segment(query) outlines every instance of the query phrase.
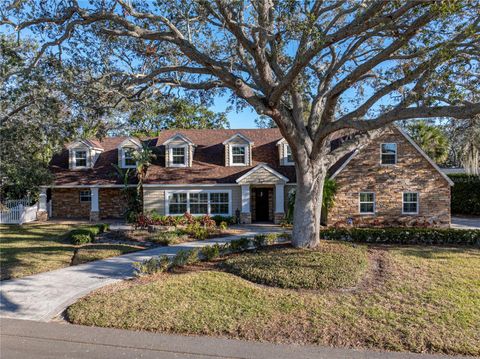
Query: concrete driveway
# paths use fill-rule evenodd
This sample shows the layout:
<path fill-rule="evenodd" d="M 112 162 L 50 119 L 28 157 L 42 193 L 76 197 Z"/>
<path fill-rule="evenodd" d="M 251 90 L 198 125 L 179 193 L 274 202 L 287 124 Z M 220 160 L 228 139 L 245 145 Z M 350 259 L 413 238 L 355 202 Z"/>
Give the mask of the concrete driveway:
<path fill-rule="evenodd" d="M 64 268 L 17 279 L 6 280 L 0 282 L 0 317 L 44 321 L 48 321 L 59 314 L 78 299 L 99 288 L 132 277 L 133 273 L 132 262 L 138 262 L 156 256 L 162 255 L 173 256 L 181 249 L 188 250 L 218 243 L 226 243 L 241 236 L 231 236 L 203 241 L 190 242 L 166 247 L 158 247 L 107 259 Z M 259 232 L 244 232 L 242 236 L 252 237 Z"/>
<path fill-rule="evenodd" d="M 480 231 L 480 217 L 464 217 L 456 216 L 451 218 L 451 228 L 462 229 L 479 229 Z"/>

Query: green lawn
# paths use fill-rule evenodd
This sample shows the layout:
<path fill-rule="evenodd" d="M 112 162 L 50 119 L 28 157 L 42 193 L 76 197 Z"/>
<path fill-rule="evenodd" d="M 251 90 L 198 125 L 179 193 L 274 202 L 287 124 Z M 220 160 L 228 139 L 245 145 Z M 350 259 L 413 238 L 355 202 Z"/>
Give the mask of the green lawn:
<path fill-rule="evenodd" d="M 135 246 L 95 244 L 75 247 L 66 240 L 66 235 L 70 230 L 80 226 L 54 224 L 48 223 L 30 223 L 22 226 L 14 225 L 0 225 L 0 271 L 1 279 L 16 278 L 47 271 L 64 267 L 71 265 L 74 250 L 78 249 L 75 264 L 93 260 L 101 259 L 141 249 Z"/>
<path fill-rule="evenodd" d="M 456 354 L 480 355 L 480 250 L 464 248 L 452 249 L 434 247 L 388 247 L 388 250 L 369 248 L 369 265 L 358 285 L 354 289 L 304 290 L 283 289 L 257 284 L 211 266 L 207 270 L 195 269 L 181 273 L 171 273 L 141 278 L 104 288 L 81 300 L 68 309 L 68 320 L 78 324 L 175 333 L 219 336 L 284 343 L 311 344 L 368 348 L 388 350 Z M 324 242 L 323 247 L 350 245 Z M 344 262 L 330 264 L 336 267 L 352 265 Z M 354 250 L 365 251 L 362 246 Z M 295 276 L 295 269 L 291 267 L 291 273 Z M 326 270 L 324 265 L 319 274 Z M 301 266 L 309 266 L 306 261 Z M 360 262 L 357 269 L 363 268 Z"/>

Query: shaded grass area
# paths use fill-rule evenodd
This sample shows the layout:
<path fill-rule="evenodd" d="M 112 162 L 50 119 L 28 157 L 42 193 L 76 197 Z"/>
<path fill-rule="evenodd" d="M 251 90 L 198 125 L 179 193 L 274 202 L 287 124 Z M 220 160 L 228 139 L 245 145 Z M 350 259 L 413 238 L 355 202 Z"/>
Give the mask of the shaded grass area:
<path fill-rule="evenodd" d="M 81 227 L 81 225 L 70 225 L 46 223 L 30 223 L 22 226 L 14 225 L 0 225 L 0 275 L 1 279 L 17 278 L 65 267 L 70 265 L 76 248 L 67 239 L 67 233 L 72 229 Z M 110 245 L 86 245 L 78 251 L 83 262 L 93 260 L 101 259 L 141 249 L 142 247 Z"/>
<path fill-rule="evenodd" d="M 229 272 L 256 283 L 282 288 L 301 289 L 318 289 L 323 290 L 333 288 L 343 288 L 355 286 L 362 277 L 367 266 L 367 251 L 365 246 L 360 247 L 331 243 L 327 243 L 318 250 L 307 250 L 279 247 L 261 251 L 244 254 L 227 259 L 222 266 Z"/>
<path fill-rule="evenodd" d="M 369 348 L 388 350 L 455 354 L 480 355 L 480 251 L 473 249 L 413 247 L 393 247 L 380 251 L 389 264 L 386 279 L 373 285 L 346 292 L 336 290 L 316 291 L 302 291 L 261 286 L 229 273 L 214 270 L 158 275 L 125 282 L 102 289 L 69 307 L 67 314 L 70 321 L 79 324 L 187 334 L 208 335 L 285 343 L 310 344 Z"/>

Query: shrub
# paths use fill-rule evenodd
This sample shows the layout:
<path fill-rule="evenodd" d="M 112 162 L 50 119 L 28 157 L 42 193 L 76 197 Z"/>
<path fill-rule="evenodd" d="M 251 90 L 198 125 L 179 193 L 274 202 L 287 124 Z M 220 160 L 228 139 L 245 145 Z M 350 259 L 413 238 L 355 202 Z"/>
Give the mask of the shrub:
<path fill-rule="evenodd" d="M 235 217 L 230 216 L 226 216 L 217 215 L 213 216 L 212 215 L 211 219 L 214 220 L 217 226 L 221 224 L 221 222 L 225 222 L 228 224 L 226 225 L 231 225 L 236 224 L 236 220 Z"/>
<path fill-rule="evenodd" d="M 228 226 L 227 222 L 226 221 L 222 221 L 218 226 L 220 230 L 224 231 L 227 230 Z"/>
<path fill-rule="evenodd" d="M 186 265 L 197 263 L 199 261 L 198 254 L 199 256 L 199 251 L 198 249 L 194 249 L 192 250 L 179 250 L 174 258 L 172 262 L 172 267 L 182 267 Z"/>
<path fill-rule="evenodd" d="M 155 257 L 145 260 L 141 262 L 135 262 L 132 264 L 134 268 L 135 274 L 138 276 L 143 275 L 147 275 L 166 271 L 169 267 L 170 263 L 170 259 L 165 255 L 163 256 Z"/>
<path fill-rule="evenodd" d="M 175 230 L 177 231 L 165 231 L 156 233 L 155 235 L 150 238 L 151 241 L 161 245 L 166 246 L 177 243 L 181 242 L 180 237 L 184 235 L 182 231 L 181 231 Z"/>
<path fill-rule="evenodd" d="M 99 224 L 100 232 L 101 233 L 108 232 L 110 229 L 110 225 L 106 223 L 101 223 L 103 224 Z"/>
<path fill-rule="evenodd" d="M 73 236 L 72 234 L 71 242 L 75 245 L 80 245 L 90 243 L 92 242 L 92 238 L 87 234 L 74 234 Z"/>
<path fill-rule="evenodd" d="M 415 244 L 432 245 L 461 245 L 480 246 L 480 230 L 474 230 L 441 229 L 421 228 L 362 228 L 340 229 L 331 228 L 326 230 L 321 230 L 321 238 L 329 240 L 337 240 L 385 244 L 406 244 L 411 245 Z"/>
<path fill-rule="evenodd" d="M 452 188 L 451 199 L 451 209 L 453 214 L 476 215 L 480 215 L 480 176 L 476 176 L 463 174 L 453 174 L 449 176 L 455 184 Z"/>
<path fill-rule="evenodd" d="M 68 237 L 72 242 L 73 244 L 73 240 L 74 236 L 79 235 L 85 235 L 90 237 L 90 243 L 98 234 L 103 233 L 108 226 L 107 224 L 97 224 L 95 225 L 87 226 L 79 228 L 72 230 L 68 233 Z"/>
<path fill-rule="evenodd" d="M 216 244 L 209 246 L 202 247 L 200 251 L 200 255 L 202 256 L 202 259 L 209 261 L 213 259 L 218 258 L 220 255 L 221 247 L 220 245 L 216 243 Z"/>
<path fill-rule="evenodd" d="M 236 240 L 232 240 L 229 245 L 229 250 L 233 252 L 241 251 L 246 250 L 249 248 L 250 244 L 250 239 L 246 237 L 240 237 L 242 238 Z"/>
<path fill-rule="evenodd" d="M 255 236 L 253 240 L 254 245 L 256 248 L 260 248 L 265 246 L 270 245 L 275 243 L 279 237 L 279 235 L 275 233 L 269 233 L 267 234 L 260 234 Z"/>

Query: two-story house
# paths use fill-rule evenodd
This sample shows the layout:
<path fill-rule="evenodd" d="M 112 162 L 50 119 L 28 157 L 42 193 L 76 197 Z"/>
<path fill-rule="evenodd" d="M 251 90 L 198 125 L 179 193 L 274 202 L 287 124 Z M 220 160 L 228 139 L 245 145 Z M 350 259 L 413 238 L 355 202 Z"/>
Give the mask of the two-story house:
<path fill-rule="evenodd" d="M 233 216 L 238 214 L 242 223 L 261 222 L 278 222 L 283 219 L 289 194 L 295 187 L 295 166 L 289 146 L 277 129 L 206 129 L 202 130 L 169 130 L 161 132 L 157 138 L 143 140 L 153 149 L 157 156 L 148 170 L 144 185 L 143 206 L 146 211 L 154 210 L 163 215 L 181 215 L 186 212 L 196 215 L 216 215 Z M 437 226 L 448 226 L 450 222 L 450 186 L 454 183 L 442 173 L 434 162 L 401 130 L 392 125 L 386 133 L 363 148 L 352 152 L 330 168 L 330 176 L 338 183 L 334 207 L 328 213 L 327 224 L 351 223 L 358 224 L 406 223 L 419 218 Z M 134 151 L 142 145 L 139 139 L 124 137 L 110 137 L 101 141 L 91 140 L 76 141 L 68 145 L 63 152 L 53 158 L 51 168 L 54 178 L 53 184 L 44 188 L 44 196 L 51 200 L 52 216 L 57 217 L 101 219 L 121 217 L 126 205 L 121 190 L 123 186 L 112 165 L 116 164 L 123 168 L 135 168 Z"/>

